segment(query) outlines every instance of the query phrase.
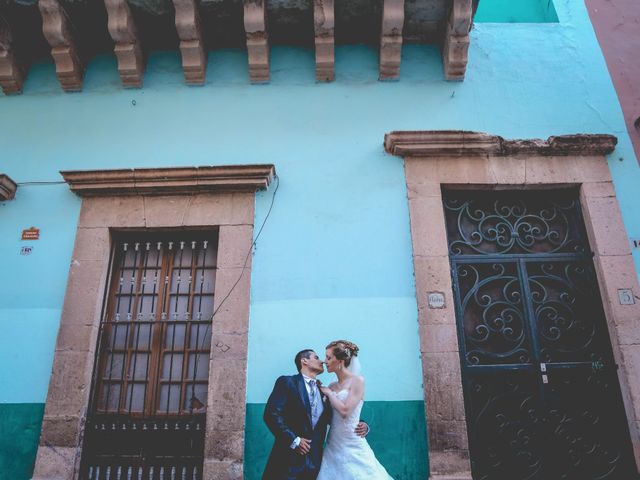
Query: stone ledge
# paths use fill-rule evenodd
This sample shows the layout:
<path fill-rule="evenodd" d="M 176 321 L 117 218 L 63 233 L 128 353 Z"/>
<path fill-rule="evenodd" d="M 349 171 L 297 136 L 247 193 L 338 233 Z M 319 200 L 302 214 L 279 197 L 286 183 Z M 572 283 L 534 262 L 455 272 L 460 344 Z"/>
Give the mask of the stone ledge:
<path fill-rule="evenodd" d="M 463 131 L 396 131 L 385 134 L 384 146 L 386 151 L 394 155 L 405 157 L 477 156 L 502 156 L 525 155 L 553 156 L 586 155 L 606 155 L 614 151 L 617 142 L 617 137 L 610 135 L 581 134 L 549 137 L 546 141 L 538 139 L 526 140 L 506 140 L 502 137 L 483 133 Z"/>
<path fill-rule="evenodd" d="M 428 480 L 473 480 L 470 474 L 451 475 L 445 474 L 447 475 L 431 475 Z"/>
<path fill-rule="evenodd" d="M 252 192 L 267 189 L 275 173 L 275 167 L 270 164 L 258 165 L 180 167 L 145 169 L 99 170 L 81 171 L 60 171 L 62 176 L 73 192 L 82 197 L 126 195 L 161 195 L 188 194 L 202 192 Z"/>
<path fill-rule="evenodd" d="M 14 198 L 18 187 L 16 183 L 6 174 L 0 174 L 0 201 L 10 200 Z"/>

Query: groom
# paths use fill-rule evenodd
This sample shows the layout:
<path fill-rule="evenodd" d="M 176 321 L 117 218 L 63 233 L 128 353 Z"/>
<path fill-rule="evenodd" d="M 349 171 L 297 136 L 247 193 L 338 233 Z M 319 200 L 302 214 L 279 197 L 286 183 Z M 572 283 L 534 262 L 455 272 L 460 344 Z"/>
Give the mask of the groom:
<path fill-rule="evenodd" d="M 264 421 L 274 436 L 275 442 L 263 475 L 263 480 L 316 480 L 321 464 L 323 447 L 332 412 L 328 400 L 322 396 L 315 378 L 324 371 L 323 363 L 313 349 L 299 351 L 294 360 L 299 374 L 291 376 L 282 376 L 278 378 L 265 408 Z M 354 433 L 364 437 L 368 432 L 368 425 L 360 421 Z"/>

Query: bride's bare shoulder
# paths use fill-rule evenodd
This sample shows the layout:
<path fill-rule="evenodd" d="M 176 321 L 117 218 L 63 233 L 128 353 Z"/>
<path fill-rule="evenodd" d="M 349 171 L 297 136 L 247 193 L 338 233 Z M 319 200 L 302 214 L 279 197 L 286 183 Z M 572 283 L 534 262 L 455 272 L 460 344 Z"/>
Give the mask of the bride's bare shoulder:
<path fill-rule="evenodd" d="M 354 375 L 352 379 L 352 385 L 356 384 L 363 385 L 364 385 L 365 381 L 364 377 L 359 375 Z"/>

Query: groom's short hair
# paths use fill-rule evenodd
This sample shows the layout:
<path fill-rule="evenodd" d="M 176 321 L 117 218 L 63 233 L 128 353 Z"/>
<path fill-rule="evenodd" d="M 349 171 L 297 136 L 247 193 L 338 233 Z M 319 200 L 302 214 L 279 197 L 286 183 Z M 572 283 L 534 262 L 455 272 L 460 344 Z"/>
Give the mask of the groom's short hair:
<path fill-rule="evenodd" d="M 294 360 L 298 372 L 300 372 L 302 367 L 302 359 L 309 359 L 312 353 L 314 353 L 314 350 L 310 349 L 304 349 L 297 353 Z"/>

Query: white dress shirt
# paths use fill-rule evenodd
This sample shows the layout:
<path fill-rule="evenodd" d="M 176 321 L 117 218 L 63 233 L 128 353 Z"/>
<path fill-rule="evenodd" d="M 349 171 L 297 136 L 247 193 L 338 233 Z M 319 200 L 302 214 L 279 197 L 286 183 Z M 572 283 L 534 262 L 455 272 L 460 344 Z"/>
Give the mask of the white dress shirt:
<path fill-rule="evenodd" d="M 312 396 L 311 386 L 310 386 L 308 381 L 313 380 L 317 382 L 317 380 L 302 374 L 304 382 L 307 392 L 309 400 Z M 316 382 L 316 386 L 314 387 L 317 391 L 318 400 L 320 401 L 321 411 L 322 412 L 324 408 L 324 404 L 322 402 L 322 394 L 318 387 Z M 300 437 L 296 437 L 290 446 L 293 449 L 297 448 L 300 443 Z"/>

